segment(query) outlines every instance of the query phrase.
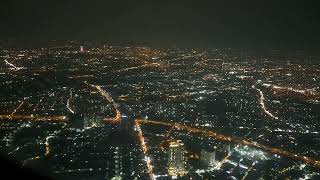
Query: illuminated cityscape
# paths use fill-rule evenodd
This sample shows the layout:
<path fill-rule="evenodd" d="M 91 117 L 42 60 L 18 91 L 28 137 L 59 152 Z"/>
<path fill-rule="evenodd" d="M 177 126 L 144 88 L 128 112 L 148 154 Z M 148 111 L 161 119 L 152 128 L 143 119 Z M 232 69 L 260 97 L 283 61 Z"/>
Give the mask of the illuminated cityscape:
<path fill-rule="evenodd" d="M 2 154 L 22 167 L 27 167 L 42 175 L 55 179 L 287 179 L 320 179 L 320 132 L 319 128 L 320 82 L 320 57 L 303 51 L 257 50 L 230 48 L 159 48 L 139 46 L 125 46 L 83 41 L 49 41 L 46 46 L 34 47 L 0 48 L 0 149 Z"/>

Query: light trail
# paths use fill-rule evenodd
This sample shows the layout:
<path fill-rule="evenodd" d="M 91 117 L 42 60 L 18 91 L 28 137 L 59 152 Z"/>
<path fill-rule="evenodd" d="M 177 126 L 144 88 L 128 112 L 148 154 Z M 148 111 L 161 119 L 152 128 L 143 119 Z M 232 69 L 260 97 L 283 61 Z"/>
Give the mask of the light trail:
<path fill-rule="evenodd" d="M 92 85 L 85 82 L 88 86 L 89 85 L 97 90 L 101 95 L 102 96 L 110 102 L 113 106 L 116 112 L 116 113 L 115 117 L 111 118 L 105 118 L 105 122 L 106 121 L 113 123 L 121 123 L 122 117 L 121 113 L 119 109 L 119 106 L 107 92 L 101 88 L 101 86 L 96 85 Z"/>
<path fill-rule="evenodd" d="M 6 60 L 4 60 L 5 63 L 11 67 L 13 68 L 11 69 L 18 70 L 23 69 L 23 68 L 15 66 L 15 65 L 11 63 Z"/>
<path fill-rule="evenodd" d="M 138 136 L 140 141 L 141 147 L 143 151 L 145 160 L 146 160 L 147 171 L 151 179 L 154 180 L 155 178 L 153 172 L 153 166 L 151 165 L 151 161 L 149 157 L 148 156 L 148 149 L 145 142 L 142 130 L 141 129 L 139 122 L 136 119 L 135 124 L 135 128 L 136 128 L 138 132 Z"/>
<path fill-rule="evenodd" d="M 315 160 L 311 158 L 305 156 L 301 156 L 297 154 L 276 148 L 275 148 L 260 144 L 256 142 L 251 141 L 237 137 L 233 136 L 226 136 L 210 130 L 205 130 L 188 126 L 182 124 L 176 123 L 164 122 L 148 120 L 136 119 L 137 124 L 138 123 L 153 124 L 167 126 L 175 126 L 176 129 L 190 131 L 193 133 L 198 133 L 208 137 L 212 137 L 220 141 L 224 141 L 236 143 L 249 146 L 272 154 L 277 154 L 294 160 L 303 162 L 310 165 L 320 168 L 320 160 Z"/>
<path fill-rule="evenodd" d="M 278 117 L 274 115 L 269 111 L 267 109 L 264 102 L 265 100 L 265 98 L 263 93 L 260 89 L 256 88 L 253 84 L 252 88 L 257 90 L 259 92 L 260 96 L 259 104 L 260 104 L 263 111 L 270 117 L 274 119 L 279 119 Z"/>
<path fill-rule="evenodd" d="M 22 101 L 19 106 L 15 109 L 14 110 L 11 114 L 12 117 L 20 108 L 21 108 L 24 103 L 24 101 Z"/>
<path fill-rule="evenodd" d="M 36 121 L 51 121 L 64 122 L 68 119 L 67 118 L 66 116 L 37 116 L 17 115 L 0 115 L 0 120 L 13 120 Z"/>

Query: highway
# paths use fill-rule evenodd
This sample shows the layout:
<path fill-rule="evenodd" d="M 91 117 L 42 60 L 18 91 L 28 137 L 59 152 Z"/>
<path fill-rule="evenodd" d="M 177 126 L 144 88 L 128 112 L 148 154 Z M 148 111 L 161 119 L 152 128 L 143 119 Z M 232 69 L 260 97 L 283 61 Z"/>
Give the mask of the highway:
<path fill-rule="evenodd" d="M 145 67 L 159 67 L 162 65 L 158 63 L 151 63 L 145 62 L 145 64 L 138 66 L 126 68 L 115 71 L 117 73 L 118 73 L 131 70 L 136 69 L 142 68 Z"/>
<path fill-rule="evenodd" d="M 66 106 L 69 111 L 73 114 L 75 114 L 74 110 L 72 109 L 70 103 L 71 105 L 72 95 L 72 91 L 70 91 L 70 93 L 69 97 L 67 101 L 67 105 Z"/>
<path fill-rule="evenodd" d="M 148 149 L 145 142 L 145 138 L 144 138 L 142 130 L 141 130 L 139 121 L 135 121 L 135 128 L 138 132 L 138 136 L 140 143 L 144 156 L 146 162 L 147 170 L 148 173 L 151 179 L 154 180 L 155 178 L 153 172 L 153 166 L 151 165 L 151 161 L 149 157 L 148 156 Z"/>
<path fill-rule="evenodd" d="M 273 119 L 277 119 L 275 120 L 279 119 L 276 115 L 272 114 L 266 107 L 264 101 L 265 103 L 265 98 L 263 93 L 260 89 L 256 88 L 253 84 L 252 88 L 258 91 L 260 96 L 260 98 L 259 103 L 262 109 L 265 113 L 266 114 Z"/>
<path fill-rule="evenodd" d="M 277 90 L 282 90 L 291 91 L 297 93 L 299 93 L 305 95 L 313 95 L 319 97 L 320 95 L 316 90 L 316 88 L 308 89 L 296 89 L 292 87 L 280 86 L 275 85 L 271 84 L 267 84 L 266 83 L 262 84 L 264 87 L 269 88 L 271 87 L 272 89 Z"/>
<path fill-rule="evenodd" d="M 0 115 L 0 120 L 14 120 L 31 121 L 50 121 L 63 122 L 67 121 L 67 120 L 66 116 L 38 116 L 22 115 Z"/>
<path fill-rule="evenodd" d="M 105 121 L 112 123 L 121 123 L 122 120 L 122 116 L 120 110 L 119 111 L 119 106 L 107 92 L 101 88 L 101 86 L 89 84 L 86 82 L 84 83 L 94 88 L 99 92 L 101 96 L 105 98 L 105 99 L 111 103 L 114 108 L 116 112 L 116 113 L 115 117 L 111 118 L 105 118 Z"/>

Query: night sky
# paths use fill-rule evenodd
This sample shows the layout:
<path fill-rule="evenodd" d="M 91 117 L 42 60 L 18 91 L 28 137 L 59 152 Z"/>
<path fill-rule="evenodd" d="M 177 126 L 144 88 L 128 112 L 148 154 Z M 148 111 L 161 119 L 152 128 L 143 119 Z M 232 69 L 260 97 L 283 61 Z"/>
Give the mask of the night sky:
<path fill-rule="evenodd" d="M 242 0 L 223 0 L 219 1 L 215 0 L 205 1 L 198 0 L 190 1 L 172 1 L 159 0 L 155 1 L 125 0 L 105 1 L 91 0 L 86 1 L 74 0 L 43 0 L 39 1 L 31 0 L 1 0 L 0 15 L 1 19 L 0 34 L 0 39 L 17 39 L 27 41 L 50 39 L 61 39 L 106 40 L 114 42 L 127 41 L 140 42 L 156 46 L 216 47 L 268 47 L 291 48 L 320 48 L 320 24 L 319 7 L 312 1 L 290 1 L 286 0 L 270 1 L 258 0 L 254 1 Z"/>

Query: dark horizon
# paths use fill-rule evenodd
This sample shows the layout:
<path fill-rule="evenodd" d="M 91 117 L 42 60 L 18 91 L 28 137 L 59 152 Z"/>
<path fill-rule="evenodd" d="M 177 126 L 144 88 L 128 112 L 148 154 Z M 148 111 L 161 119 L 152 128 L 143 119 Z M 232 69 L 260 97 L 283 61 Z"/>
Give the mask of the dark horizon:
<path fill-rule="evenodd" d="M 158 47 L 223 47 L 246 48 L 268 48 L 291 49 L 319 49 L 319 37 L 320 27 L 318 21 L 319 14 L 315 5 L 309 2 L 287 1 L 283 2 L 270 1 L 266 2 L 244 1 L 240 2 L 234 1 L 202 1 L 198 2 L 182 1 L 171 2 L 167 1 L 158 2 L 138 1 L 105 2 L 96 0 L 88 2 L 80 1 L 50 1 L 46 2 L 40 1 L 15 1 L 3 2 L 1 8 L 2 27 L 0 31 L 0 39 L 4 40 L 11 39 L 24 42 L 35 42 L 43 40 L 92 40 L 116 42 L 129 42 L 140 43 Z"/>

